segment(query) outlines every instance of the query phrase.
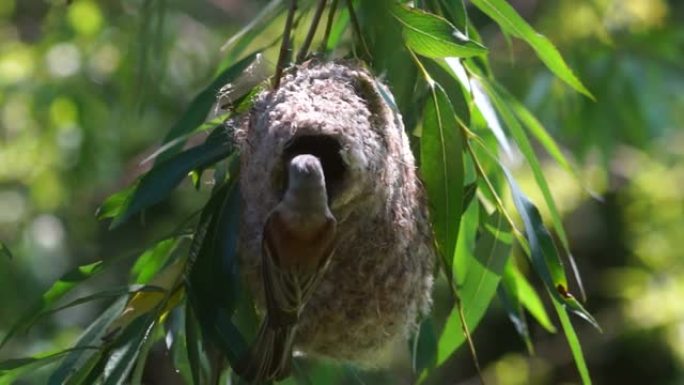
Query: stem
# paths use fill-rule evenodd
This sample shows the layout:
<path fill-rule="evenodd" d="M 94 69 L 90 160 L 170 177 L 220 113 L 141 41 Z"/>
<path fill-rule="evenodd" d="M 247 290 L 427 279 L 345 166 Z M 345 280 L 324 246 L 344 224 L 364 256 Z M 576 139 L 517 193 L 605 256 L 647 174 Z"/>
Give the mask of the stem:
<path fill-rule="evenodd" d="M 291 0 L 291 2 L 287 17 L 286 22 L 283 33 L 283 40 L 281 44 L 279 56 L 275 74 L 273 81 L 273 89 L 276 90 L 279 88 L 280 82 L 285 64 L 288 52 L 290 48 L 290 43 L 292 26 L 294 17 L 297 7 L 297 0 Z"/>
<path fill-rule="evenodd" d="M 346 0 L 350 16 L 350 20 L 352 24 L 354 30 L 357 36 L 368 59 L 372 57 L 369 50 L 362 33 L 353 5 L 353 0 Z"/>
<path fill-rule="evenodd" d="M 318 6 L 314 14 L 314 16 L 308 31 L 307 35 L 303 44 L 298 54 L 296 60 L 298 64 L 303 61 L 307 54 L 310 46 L 319 24 L 323 11 L 324 11 L 327 0 L 319 0 Z"/>
<path fill-rule="evenodd" d="M 328 15 L 326 27 L 323 39 L 321 43 L 320 51 L 326 52 L 327 48 L 328 42 L 334 20 L 335 13 L 337 8 L 338 0 L 332 0 L 332 1 Z"/>

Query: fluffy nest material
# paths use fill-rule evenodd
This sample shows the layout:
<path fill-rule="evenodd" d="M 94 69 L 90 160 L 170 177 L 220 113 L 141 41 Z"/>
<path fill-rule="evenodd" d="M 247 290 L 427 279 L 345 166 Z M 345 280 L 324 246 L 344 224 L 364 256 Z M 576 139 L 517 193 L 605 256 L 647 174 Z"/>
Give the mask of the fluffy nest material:
<path fill-rule="evenodd" d="M 401 118 L 389 90 L 360 65 L 353 63 L 310 61 L 286 71 L 278 90 L 267 90 L 258 95 L 251 110 L 235 133 L 235 140 L 241 155 L 240 185 L 243 201 L 242 225 L 240 239 L 242 269 L 258 303 L 263 304 L 263 288 L 260 274 L 262 231 L 267 216 L 281 198 L 284 185 L 284 166 L 287 160 L 298 154 L 310 153 L 319 157 L 323 164 L 332 212 L 337 220 L 336 250 L 329 269 L 302 314 L 297 330 L 296 349 L 305 354 L 356 363 L 364 367 L 377 367 L 386 364 L 396 343 L 403 342 L 416 327 L 417 319 L 428 311 L 430 306 L 435 252 L 423 189 L 416 175 L 415 163 Z"/>

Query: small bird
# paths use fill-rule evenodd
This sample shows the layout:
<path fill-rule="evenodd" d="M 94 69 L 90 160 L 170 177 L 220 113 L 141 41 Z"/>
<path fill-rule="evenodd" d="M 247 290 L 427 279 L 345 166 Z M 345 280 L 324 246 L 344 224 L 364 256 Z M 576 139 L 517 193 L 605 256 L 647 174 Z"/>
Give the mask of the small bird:
<path fill-rule="evenodd" d="M 254 343 L 242 366 L 242 377 L 253 383 L 282 379 L 289 374 L 297 323 L 301 313 L 326 270 L 334 251 L 334 242 L 336 231 L 336 221 L 329 208 L 324 173 L 320 160 L 313 155 L 303 154 L 294 157 L 289 161 L 285 192 L 282 199 L 268 216 L 264 227 L 262 245 L 262 272 L 266 309 L 266 314 Z"/>

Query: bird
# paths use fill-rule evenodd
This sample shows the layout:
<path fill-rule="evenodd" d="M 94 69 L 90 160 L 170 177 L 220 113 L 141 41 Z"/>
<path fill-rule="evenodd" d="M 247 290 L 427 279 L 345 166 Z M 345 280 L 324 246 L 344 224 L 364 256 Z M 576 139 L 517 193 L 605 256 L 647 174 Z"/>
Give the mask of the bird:
<path fill-rule="evenodd" d="M 262 248 L 262 273 L 265 292 L 266 315 L 242 370 L 243 378 L 254 383 L 283 379 L 290 371 L 294 339 L 297 323 L 301 313 L 327 268 L 334 251 L 336 221 L 329 208 L 323 169 L 319 158 L 309 154 L 302 154 L 294 157 L 288 163 L 287 186 L 282 199 L 269 215 L 264 226 Z"/>
<path fill-rule="evenodd" d="M 262 325 L 240 368 L 247 376 L 278 379 L 288 376 L 291 352 L 304 357 L 348 364 L 361 369 L 386 367 L 392 364 L 395 355 L 417 329 L 421 318 L 428 314 L 431 304 L 435 256 L 434 238 L 425 195 L 401 116 L 389 88 L 359 61 L 312 59 L 285 69 L 279 88 L 266 87 L 254 97 L 251 109 L 231 123 L 234 143 L 240 158 L 241 220 L 238 251 L 241 275 L 262 319 Z M 285 272 L 293 268 L 316 276 L 307 292 L 296 294 Z M 315 166 L 316 183 L 308 185 L 295 168 L 301 161 Z M 318 219 L 304 226 L 294 219 L 302 212 L 315 212 Z M 308 242 L 293 242 L 292 233 L 310 235 L 321 230 L 321 235 Z M 297 185 L 319 186 L 300 194 Z"/>

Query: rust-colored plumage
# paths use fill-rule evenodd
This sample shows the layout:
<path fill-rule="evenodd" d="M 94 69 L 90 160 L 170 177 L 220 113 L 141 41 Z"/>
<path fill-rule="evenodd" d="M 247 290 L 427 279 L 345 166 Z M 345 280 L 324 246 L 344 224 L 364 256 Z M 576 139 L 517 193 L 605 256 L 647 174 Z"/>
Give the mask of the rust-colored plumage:
<path fill-rule="evenodd" d="M 325 63 L 312 61 L 289 69 L 283 78 L 279 90 L 260 93 L 244 123 L 236 132 L 236 142 L 241 153 L 241 187 L 243 206 L 240 246 L 242 269 L 258 301 L 269 315 L 274 313 L 269 304 L 267 264 L 274 260 L 262 256 L 278 249 L 281 266 L 312 266 L 308 259 L 319 260 L 323 243 L 314 232 L 306 233 L 312 242 L 292 242 L 291 230 L 301 235 L 307 232 L 276 214 L 289 191 L 288 164 L 294 158 L 306 153 L 319 160 L 324 173 L 326 204 L 336 221 L 331 256 L 326 269 L 296 318 L 296 331 L 290 337 L 296 350 L 308 355 L 355 363 L 364 367 L 384 366 L 392 354 L 392 348 L 406 339 L 430 305 L 434 256 L 432 233 L 422 190 L 416 175 L 415 164 L 400 116 L 393 104 L 389 90 L 358 65 L 349 63 Z M 329 237 L 330 232 L 319 226 L 316 230 Z"/>

